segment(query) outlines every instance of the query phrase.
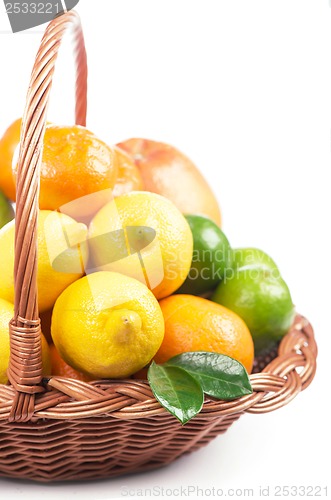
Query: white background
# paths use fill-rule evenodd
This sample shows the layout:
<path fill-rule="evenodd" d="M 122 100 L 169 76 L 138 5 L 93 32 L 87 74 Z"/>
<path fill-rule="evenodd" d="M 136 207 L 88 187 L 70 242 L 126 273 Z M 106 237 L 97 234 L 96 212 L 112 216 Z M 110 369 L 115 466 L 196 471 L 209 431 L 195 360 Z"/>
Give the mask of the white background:
<path fill-rule="evenodd" d="M 310 388 L 287 407 L 266 415 L 246 415 L 224 435 L 202 450 L 180 460 L 168 467 L 151 473 L 93 483 L 45 486 L 0 479 L 0 499 L 58 498 L 103 499 L 120 497 L 124 486 L 134 490 L 156 486 L 167 488 L 194 485 L 204 488 L 254 488 L 257 499 L 260 485 L 298 485 L 329 486 L 329 468 L 330 428 L 326 405 L 330 400 L 330 262 L 330 214 L 331 34 L 331 11 L 326 0 L 93 0 L 81 0 L 77 10 L 81 13 L 89 59 L 89 100 L 88 127 L 112 143 L 134 136 L 153 138 L 176 145 L 194 160 L 213 186 L 222 207 L 225 231 L 234 246 L 257 246 L 270 253 L 278 264 L 290 288 L 298 310 L 307 316 L 315 327 L 320 352 L 317 377 Z M 0 17 L 0 131 L 22 113 L 29 76 L 42 29 L 12 35 L 4 13 Z M 59 66 L 49 118 L 60 123 L 72 122 L 73 76 L 69 57 L 64 56 Z"/>

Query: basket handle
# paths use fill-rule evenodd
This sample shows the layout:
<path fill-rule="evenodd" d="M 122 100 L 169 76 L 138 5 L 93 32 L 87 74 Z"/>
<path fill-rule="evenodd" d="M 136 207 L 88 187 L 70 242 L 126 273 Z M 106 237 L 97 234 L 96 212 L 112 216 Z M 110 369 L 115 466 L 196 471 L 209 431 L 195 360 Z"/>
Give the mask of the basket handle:
<path fill-rule="evenodd" d="M 14 283 L 15 292 L 14 317 L 9 325 L 10 335 L 10 359 L 8 371 L 8 378 L 15 390 L 15 396 L 8 421 L 27 421 L 33 417 L 35 402 L 35 394 L 45 390 L 41 384 L 42 378 L 41 343 L 41 331 L 38 307 L 37 274 L 37 230 L 40 180 L 39 176 L 46 122 L 47 111 L 56 61 L 63 37 L 68 28 L 72 27 L 74 32 L 76 61 L 76 124 L 86 126 L 87 90 L 87 66 L 84 39 L 79 16 L 75 11 L 69 11 L 49 23 L 42 39 L 32 71 L 22 123 L 17 176 L 16 203 Z"/>

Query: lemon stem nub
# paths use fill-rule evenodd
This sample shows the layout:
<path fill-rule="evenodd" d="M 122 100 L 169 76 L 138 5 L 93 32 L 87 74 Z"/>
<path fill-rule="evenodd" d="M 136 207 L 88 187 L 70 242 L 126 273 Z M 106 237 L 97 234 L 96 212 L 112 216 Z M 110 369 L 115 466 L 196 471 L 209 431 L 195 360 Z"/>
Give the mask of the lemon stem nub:
<path fill-rule="evenodd" d="M 119 309 L 115 310 L 112 310 L 109 315 L 106 322 L 105 327 L 108 331 L 115 335 L 115 337 L 118 343 L 124 343 L 131 342 L 134 337 L 141 331 L 142 327 L 142 321 L 140 316 L 137 312 L 126 309 Z"/>

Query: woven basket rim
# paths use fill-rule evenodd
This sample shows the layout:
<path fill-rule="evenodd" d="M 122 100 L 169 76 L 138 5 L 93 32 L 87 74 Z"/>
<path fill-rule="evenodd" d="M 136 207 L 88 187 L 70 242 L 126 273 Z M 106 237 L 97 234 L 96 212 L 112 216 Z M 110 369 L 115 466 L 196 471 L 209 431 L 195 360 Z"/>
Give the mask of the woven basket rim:
<path fill-rule="evenodd" d="M 211 418 L 245 412 L 252 413 L 264 413 L 272 411 L 287 404 L 302 390 L 308 387 L 315 375 L 316 367 L 317 348 L 311 324 L 303 316 L 297 315 L 290 330 L 280 343 L 277 356 L 260 372 L 249 375 L 254 393 L 231 401 L 222 401 L 207 396 L 198 418 Z M 120 380 L 98 380 L 87 382 L 56 376 L 52 376 L 43 379 L 45 392 L 37 395 L 35 403 L 34 419 L 80 419 L 107 414 L 115 418 L 128 419 L 137 419 L 168 414 L 170 418 L 174 418 L 166 411 L 154 397 L 147 380 L 136 380 L 132 379 Z M 9 385 L 0 385 L 0 420 L 6 420 L 10 418 L 11 405 L 15 394 L 14 388 Z"/>

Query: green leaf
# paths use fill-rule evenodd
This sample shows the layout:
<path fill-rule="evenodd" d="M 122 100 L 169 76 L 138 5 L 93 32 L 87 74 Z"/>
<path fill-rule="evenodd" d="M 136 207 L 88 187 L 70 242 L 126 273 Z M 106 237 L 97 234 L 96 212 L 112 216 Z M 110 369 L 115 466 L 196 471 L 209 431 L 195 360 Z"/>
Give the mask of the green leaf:
<path fill-rule="evenodd" d="M 247 371 L 241 363 L 234 359 L 225 355 L 208 352 L 188 352 L 174 357 L 163 366 L 168 367 L 176 367 L 181 368 L 194 377 L 199 383 L 205 393 L 218 399 L 227 400 L 231 400 L 252 393 L 252 389 Z"/>
<path fill-rule="evenodd" d="M 157 365 L 154 361 L 150 366 L 148 372 L 148 380 L 153 393 L 155 397 L 160 403 L 165 408 L 171 413 L 183 424 L 187 423 L 193 417 L 198 414 L 202 407 L 204 401 L 204 397 L 202 389 L 196 379 L 179 367 L 165 366 Z"/>

